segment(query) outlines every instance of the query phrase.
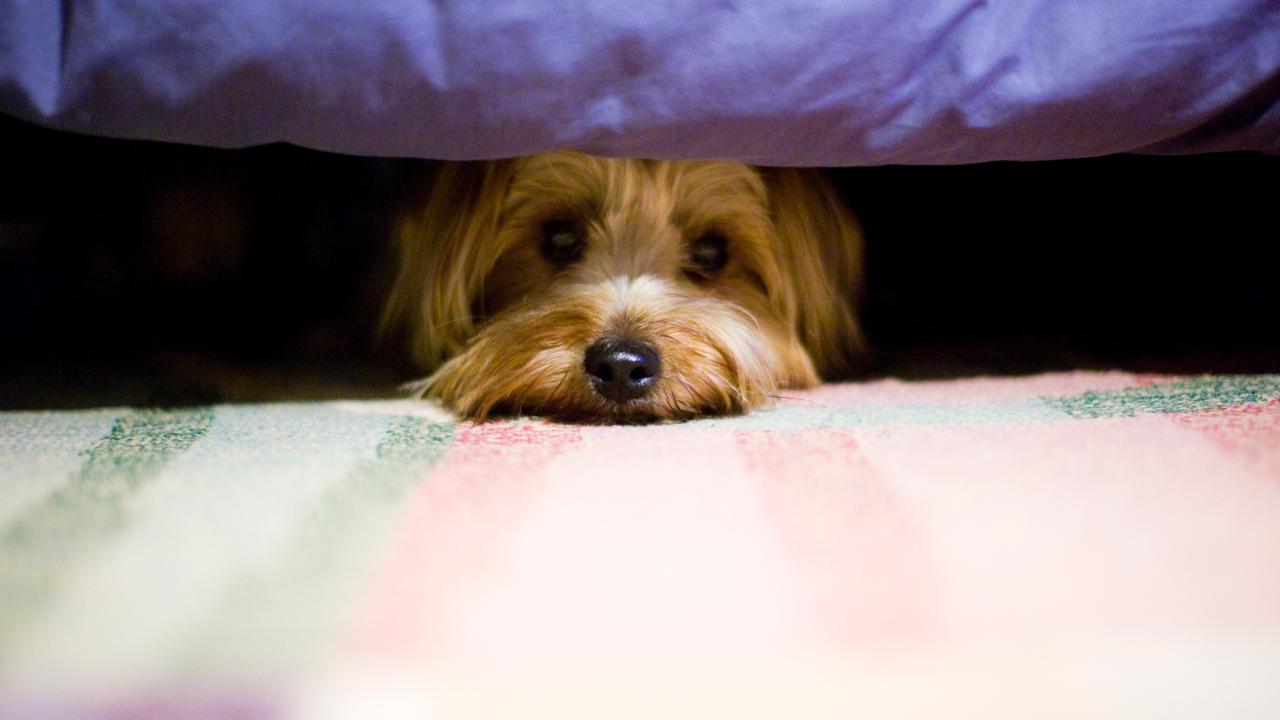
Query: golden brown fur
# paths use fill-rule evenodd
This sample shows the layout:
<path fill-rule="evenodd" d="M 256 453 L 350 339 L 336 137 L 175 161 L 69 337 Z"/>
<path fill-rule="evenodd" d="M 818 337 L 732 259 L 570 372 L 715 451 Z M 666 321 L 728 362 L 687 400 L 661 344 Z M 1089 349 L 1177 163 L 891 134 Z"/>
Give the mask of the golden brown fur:
<path fill-rule="evenodd" d="M 854 310 L 861 283 L 861 239 L 853 219 L 821 175 L 814 171 L 754 168 L 729 162 L 605 159 L 564 151 L 508 161 L 443 164 L 431 190 L 404 215 L 399 230 L 400 269 L 384 316 L 384 326 L 405 330 L 419 364 L 434 372 L 416 387 L 467 417 L 528 413 L 571 419 L 637 421 L 742 412 L 768 403 L 780 388 L 806 387 L 851 368 L 863 345 Z M 582 360 L 589 345 L 605 337 L 634 338 L 653 347 L 662 370 L 642 397 L 616 402 L 599 393 Z M 571 228 L 581 253 L 570 262 L 552 262 L 547 235 L 561 225 Z M 721 266 L 692 264 L 693 242 L 719 244 Z"/>

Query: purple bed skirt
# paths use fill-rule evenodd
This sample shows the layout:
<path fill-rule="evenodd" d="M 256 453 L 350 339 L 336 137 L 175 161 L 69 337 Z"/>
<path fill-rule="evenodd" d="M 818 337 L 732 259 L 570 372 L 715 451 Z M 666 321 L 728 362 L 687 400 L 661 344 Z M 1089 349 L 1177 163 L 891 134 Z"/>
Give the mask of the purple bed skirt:
<path fill-rule="evenodd" d="M 300 0 L 0 0 L 0 112 L 47 126 L 101 135 L 234 147 L 281 141 L 350 154 L 468 159 L 515 156 L 564 146 L 604 155 L 731 158 L 776 165 L 944 164 L 1081 157 L 1123 152 L 1186 153 L 1232 150 L 1280 151 L 1280 0 L 998 0 L 923 0 L 647 2 L 632 0 L 510 0 L 503 2 Z"/>

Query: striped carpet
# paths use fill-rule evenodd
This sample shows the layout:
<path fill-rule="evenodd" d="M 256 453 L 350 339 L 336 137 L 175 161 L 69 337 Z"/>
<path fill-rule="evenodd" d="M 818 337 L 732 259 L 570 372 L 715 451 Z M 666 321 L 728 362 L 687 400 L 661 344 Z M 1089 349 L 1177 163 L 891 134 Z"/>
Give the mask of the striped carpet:
<path fill-rule="evenodd" d="M 782 717 L 1280 717 L 1280 376 L 1151 377 L 1120 373 L 1067 373 L 1028 377 L 829 385 L 748 416 L 644 427 L 590 427 L 525 420 L 460 424 L 424 401 L 368 401 L 0 413 L 0 718 Z"/>

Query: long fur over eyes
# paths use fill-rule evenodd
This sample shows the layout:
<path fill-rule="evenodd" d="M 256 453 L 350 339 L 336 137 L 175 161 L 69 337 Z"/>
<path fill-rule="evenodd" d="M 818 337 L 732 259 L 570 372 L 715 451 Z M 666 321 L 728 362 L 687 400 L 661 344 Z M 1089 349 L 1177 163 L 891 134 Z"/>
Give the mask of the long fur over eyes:
<path fill-rule="evenodd" d="M 433 373 L 416 386 L 420 394 L 440 400 L 464 416 L 480 419 L 493 414 L 537 414 L 575 420 L 633 422 L 741 412 L 766 404 L 783 388 L 806 387 L 851 370 L 862 354 L 863 342 L 855 311 L 861 289 L 862 241 L 854 220 L 822 175 L 815 171 L 754 167 L 724 162 L 603 159 L 571 152 L 555 152 L 516 160 L 442 164 L 430 188 L 416 195 L 398 227 L 399 271 L 383 316 L 384 328 L 405 333 L 418 363 Z M 592 343 L 620 338 L 648 349 L 654 374 L 641 389 L 622 397 L 601 385 L 610 376 L 589 366 Z M 579 243 L 569 260 L 548 254 L 548 228 L 563 228 Z M 711 266 L 697 253 L 719 250 Z"/>

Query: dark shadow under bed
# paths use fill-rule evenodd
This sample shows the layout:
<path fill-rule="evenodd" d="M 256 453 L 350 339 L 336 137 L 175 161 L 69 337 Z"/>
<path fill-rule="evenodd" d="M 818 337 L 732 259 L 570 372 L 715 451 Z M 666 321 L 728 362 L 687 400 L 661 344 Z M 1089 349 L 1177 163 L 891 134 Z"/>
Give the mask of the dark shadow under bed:
<path fill-rule="evenodd" d="M 372 338 L 385 275 L 387 227 L 398 198 L 422 166 L 414 161 L 346 157 L 280 145 L 241 150 L 218 150 L 74 136 L 0 118 L 0 154 L 9 159 L 0 196 L 0 331 L 7 349 L 0 360 L 0 409 L 26 409 L 395 396 L 397 384 L 413 375 L 394 348 L 380 347 Z M 1280 251 L 1275 220 L 1280 159 L 1251 153 L 1182 157 L 1117 156 L 1083 160 L 948 167 L 839 168 L 830 173 L 865 225 L 868 247 L 867 327 L 877 353 L 867 375 L 927 378 L 1107 368 L 1170 373 L 1280 372 Z"/>

